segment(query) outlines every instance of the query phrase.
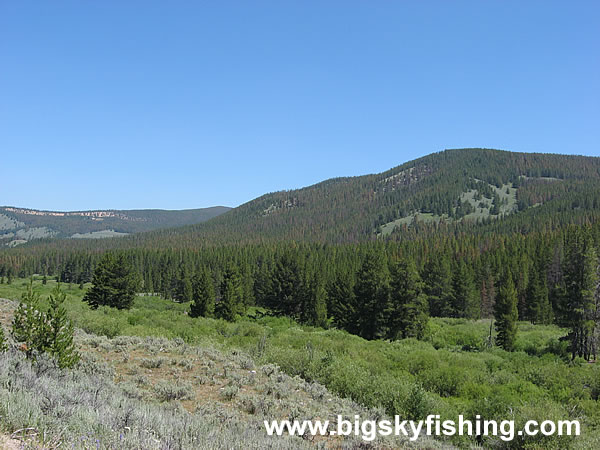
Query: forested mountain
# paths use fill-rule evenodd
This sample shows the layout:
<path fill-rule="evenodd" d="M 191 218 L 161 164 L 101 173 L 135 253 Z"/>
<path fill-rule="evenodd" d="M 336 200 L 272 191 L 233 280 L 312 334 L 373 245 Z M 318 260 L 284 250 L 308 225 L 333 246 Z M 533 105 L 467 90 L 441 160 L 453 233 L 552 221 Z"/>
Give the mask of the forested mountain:
<path fill-rule="evenodd" d="M 158 230 L 118 239 L 107 239 L 101 242 L 42 243 L 52 248 L 97 249 L 142 247 L 163 248 L 196 248 L 208 245 L 297 241 L 327 243 L 350 243 L 385 239 L 400 240 L 430 235 L 463 233 L 494 234 L 526 233 L 554 229 L 570 223 L 579 224 L 595 220 L 600 214 L 600 158 L 592 157 L 531 153 L 519 153 L 487 149 L 455 149 L 432 154 L 401 165 L 382 173 L 355 177 L 335 178 L 301 189 L 266 194 L 204 223 L 176 228 L 164 228 L 177 225 L 163 220 Z M 142 231 L 148 222 L 133 221 L 128 229 L 113 227 L 116 231 Z"/>
<path fill-rule="evenodd" d="M 138 210 L 103 210 L 66 212 L 46 211 L 13 207 L 0 207 L 0 245 L 12 246 L 36 239 L 53 237 L 60 238 L 99 238 L 121 236 L 132 233 L 154 230 L 159 228 L 180 226 L 200 223 L 229 211 L 228 207 L 217 206 L 208 208 L 181 210 L 160 210 L 156 209 Z"/>
<path fill-rule="evenodd" d="M 382 173 L 356 177 L 331 179 L 302 189 L 267 194 L 237 208 L 230 213 L 201 225 L 181 229 L 160 231 L 152 235 L 176 242 L 196 240 L 212 242 L 262 242 L 266 240 L 297 240 L 335 243 L 374 240 L 382 237 L 403 238 L 412 231 L 475 230 L 530 231 L 569 222 L 580 222 L 597 215 L 600 210 L 600 158 L 542 154 L 531 154 L 482 149 L 460 149 L 440 152 L 406 163 Z"/>

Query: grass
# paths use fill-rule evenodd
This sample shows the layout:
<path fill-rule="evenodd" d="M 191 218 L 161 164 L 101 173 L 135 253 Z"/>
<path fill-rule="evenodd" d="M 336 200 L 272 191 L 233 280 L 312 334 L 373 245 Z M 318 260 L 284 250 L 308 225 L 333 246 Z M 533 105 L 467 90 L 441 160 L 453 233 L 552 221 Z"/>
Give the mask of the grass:
<path fill-rule="evenodd" d="M 70 237 L 76 239 L 81 238 L 85 238 L 96 239 L 100 238 L 119 237 L 128 235 L 130 233 L 125 233 L 119 232 L 112 230 L 100 230 L 102 231 L 97 231 L 85 233 L 75 233 Z"/>
<path fill-rule="evenodd" d="M 381 234 L 384 236 L 388 235 L 393 232 L 393 231 L 396 226 L 400 227 L 403 225 L 409 225 L 416 221 L 422 222 L 424 223 L 439 222 L 442 220 L 448 220 L 448 218 L 445 214 L 441 216 L 430 213 L 423 213 L 419 212 L 393 221 L 385 224 L 381 226 Z"/>
<path fill-rule="evenodd" d="M 508 183 L 499 188 L 490 184 L 490 186 L 498 195 L 501 200 L 506 200 L 507 203 L 500 206 L 499 215 L 491 216 L 490 212 L 492 205 L 492 199 L 483 197 L 479 200 L 474 200 L 477 190 L 473 189 L 463 193 L 460 197 L 460 201 L 464 202 L 468 201 L 474 208 L 473 212 L 464 216 L 461 220 L 467 221 L 472 220 L 478 220 L 490 217 L 496 217 L 516 211 L 517 207 L 517 202 L 516 195 L 517 189 L 513 187 L 512 183 Z M 416 221 L 427 223 L 451 220 L 445 214 L 440 216 L 432 213 L 427 213 L 417 212 L 382 225 L 380 229 L 380 235 L 386 236 L 392 233 L 396 227 L 401 227 L 404 225 L 410 225 Z M 486 207 L 481 207 L 479 203 L 484 203 Z"/>
<path fill-rule="evenodd" d="M 303 391 L 310 392 L 309 385 L 322 386 L 331 395 L 345 398 L 368 409 L 415 419 L 432 412 L 454 421 L 460 413 L 470 418 L 478 414 L 489 419 L 513 419 L 521 425 L 528 419 L 559 420 L 578 418 L 582 421 L 583 435 L 577 438 L 549 437 L 518 438 L 511 444 L 516 448 L 598 448 L 600 424 L 600 366 L 577 360 L 571 364 L 565 356 L 566 349 L 559 339 L 566 331 L 554 326 L 540 326 L 520 322 L 516 353 L 485 347 L 490 321 L 472 321 L 457 319 L 431 319 L 425 341 L 407 340 L 394 342 L 368 341 L 341 331 L 300 326 L 286 318 L 263 317 L 255 320 L 248 317 L 234 324 L 212 319 L 192 319 L 185 314 L 187 306 L 154 297 L 138 297 L 129 312 L 100 308 L 94 312 L 81 302 L 83 291 L 74 286 L 68 289 L 67 308 L 76 325 L 94 336 L 82 342 L 86 353 L 115 368 L 118 382 L 129 386 L 130 395 L 149 401 L 179 398 L 183 408 L 190 412 L 202 397 L 208 399 L 207 408 L 216 403 L 261 412 L 269 402 L 260 396 L 267 392 L 284 407 L 279 413 L 267 407 L 265 415 L 279 414 L 292 404 L 305 403 L 303 399 L 294 400 L 288 389 L 257 390 L 248 377 L 249 371 L 269 366 L 304 385 Z M 11 286 L 0 285 L 0 297 L 17 298 L 24 289 L 25 280 L 16 280 Z M 490 447 L 505 447 L 506 443 L 486 437 L 481 443 Z M 155 385 L 165 379 L 173 380 L 173 393 Z M 50 292 L 53 281 L 44 286 L 36 280 L 34 288 L 43 293 Z M 452 443 L 462 446 L 475 443 L 465 438 L 455 438 Z M 267 377 L 258 384 L 268 386 Z M 250 403 L 246 395 L 258 400 Z"/>

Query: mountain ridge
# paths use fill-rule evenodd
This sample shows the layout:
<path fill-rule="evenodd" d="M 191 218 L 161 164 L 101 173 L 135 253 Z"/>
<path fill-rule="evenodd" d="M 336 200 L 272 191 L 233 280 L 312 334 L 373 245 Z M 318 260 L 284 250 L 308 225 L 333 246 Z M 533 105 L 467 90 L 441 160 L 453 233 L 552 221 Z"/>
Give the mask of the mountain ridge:
<path fill-rule="evenodd" d="M 585 206 L 585 199 L 595 199 L 600 191 L 600 157 L 535 153 L 522 153 L 490 149 L 450 149 L 428 155 L 402 164 L 380 173 L 348 177 L 336 177 L 302 188 L 265 194 L 239 206 L 226 215 L 210 220 L 203 224 L 179 228 L 177 233 L 213 240 L 218 229 L 221 242 L 262 242 L 266 240 L 313 240 L 325 242 L 348 242 L 375 239 L 384 225 L 416 214 L 429 215 L 434 218 L 451 217 L 443 225 L 456 227 L 471 228 L 477 224 L 489 228 L 491 221 L 501 222 L 529 211 L 535 207 L 535 216 L 542 216 L 548 205 L 561 211 L 568 209 L 568 203 L 575 200 Z M 468 195 L 474 195 L 475 189 L 486 200 L 487 207 L 472 212 L 466 205 Z M 513 204 L 498 204 L 497 214 L 492 214 L 493 199 L 500 189 L 511 189 L 510 198 L 500 198 L 500 202 Z M 160 230 L 152 233 L 165 237 L 173 230 Z M 599 206 L 597 202 L 584 209 L 595 213 Z M 473 211 L 477 209 L 470 200 Z M 420 221 L 412 226 L 424 224 Z"/>
<path fill-rule="evenodd" d="M 115 240 L 109 239 L 102 242 L 102 248 L 120 248 L 153 245 L 163 248 L 201 247 L 206 245 L 253 244 L 282 241 L 296 241 L 330 243 L 346 243 L 390 239 L 408 239 L 426 237 L 428 233 L 510 233 L 514 232 L 525 233 L 572 223 L 580 223 L 600 218 L 600 158 L 588 156 L 514 152 L 480 148 L 476 149 L 449 149 L 406 162 L 380 173 L 327 179 L 303 188 L 267 193 L 202 223 L 177 227 L 164 227 Z"/>
<path fill-rule="evenodd" d="M 93 238 L 123 236 L 128 234 L 152 230 L 163 227 L 170 227 L 198 223 L 213 218 L 230 210 L 231 208 L 220 206 L 193 209 L 179 210 L 145 209 L 123 210 L 111 209 L 105 210 L 57 211 L 10 206 L 0 206 L 0 246 L 15 246 L 32 240 L 46 238 Z"/>

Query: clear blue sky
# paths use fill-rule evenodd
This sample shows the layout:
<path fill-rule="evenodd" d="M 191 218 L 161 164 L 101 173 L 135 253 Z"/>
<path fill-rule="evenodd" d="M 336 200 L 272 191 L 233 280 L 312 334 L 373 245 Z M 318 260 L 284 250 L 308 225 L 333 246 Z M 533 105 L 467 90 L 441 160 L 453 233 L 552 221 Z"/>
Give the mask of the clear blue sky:
<path fill-rule="evenodd" d="M 600 155 L 600 1 L 568 1 L 258 1 L 45 1 L 0 1 L 0 204 L 46 209 L 160 208 L 173 209 L 222 205 L 235 206 L 267 192 L 304 186 L 332 177 L 380 172 L 414 158 L 447 148 L 484 147 L 510 150 Z"/>

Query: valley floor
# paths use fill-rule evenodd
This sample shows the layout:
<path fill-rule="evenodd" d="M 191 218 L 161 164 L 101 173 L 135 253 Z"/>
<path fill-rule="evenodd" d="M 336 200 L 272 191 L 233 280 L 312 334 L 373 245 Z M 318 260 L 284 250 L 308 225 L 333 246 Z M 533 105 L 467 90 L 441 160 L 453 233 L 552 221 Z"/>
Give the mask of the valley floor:
<path fill-rule="evenodd" d="M 547 420 L 579 419 L 583 425 L 581 437 L 554 436 L 516 439 L 510 445 L 515 448 L 599 448 L 600 412 L 600 366 L 579 360 L 570 363 L 564 343 L 558 340 L 566 331 L 555 326 L 541 326 L 520 322 L 515 353 L 486 347 L 490 320 L 430 319 L 425 340 L 369 341 L 342 331 L 301 326 L 288 319 L 263 316 L 256 310 L 235 324 L 213 319 L 192 319 L 185 313 L 188 306 L 152 296 L 139 296 L 131 310 L 119 311 L 104 307 L 91 311 L 81 299 L 85 290 L 64 286 L 68 296 L 65 306 L 78 329 L 76 340 L 84 360 L 74 371 L 59 371 L 49 360 L 31 367 L 19 352 L 10 351 L 0 356 L 0 429 L 9 435 L 19 428 L 34 427 L 49 445 L 55 441 L 87 449 L 91 438 L 100 440 L 101 448 L 314 448 L 365 447 L 361 439 L 308 439 L 266 436 L 262 420 L 334 418 L 338 414 L 368 418 L 382 418 L 397 414 L 405 418 L 422 418 L 431 412 L 453 420 L 460 414 L 500 420 L 513 418 L 519 426 L 528 419 Z M 417 448 L 460 447 L 506 448 L 508 444 L 490 436 L 476 442 L 463 436 L 444 441 L 422 438 L 416 443 Z M 14 280 L 12 285 L 0 285 L 0 297 L 18 299 L 27 280 Z M 0 321 L 8 335 L 14 299 L 0 302 Z M 411 445 L 406 440 L 375 441 L 374 447 L 397 448 Z M 51 280 L 46 287 L 38 279 L 33 283 L 43 299 L 54 286 Z"/>

